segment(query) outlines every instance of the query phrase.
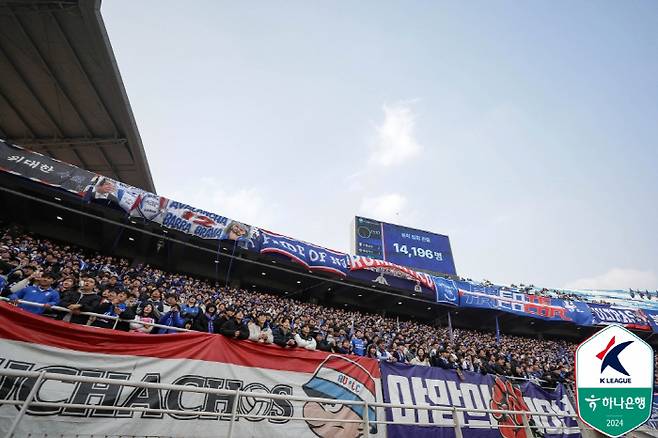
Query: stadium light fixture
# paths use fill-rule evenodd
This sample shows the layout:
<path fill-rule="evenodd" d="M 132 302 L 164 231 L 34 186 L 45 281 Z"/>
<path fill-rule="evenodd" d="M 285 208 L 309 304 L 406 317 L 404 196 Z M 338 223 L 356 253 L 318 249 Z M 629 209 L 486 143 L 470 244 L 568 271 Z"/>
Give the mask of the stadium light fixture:
<path fill-rule="evenodd" d="M 264 276 L 266 275 L 266 272 L 262 272 L 261 275 Z"/>
<path fill-rule="evenodd" d="M 135 240 L 133 237 L 129 237 L 128 240 L 131 241 L 135 241 Z"/>
<path fill-rule="evenodd" d="M 62 199 L 58 197 L 54 197 L 55 200 L 57 201 L 61 201 Z"/>
<path fill-rule="evenodd" d="M 428 305 L 427 310 L 431 310 L 431 306 L 429 306 Z"/>
<path fill-rule="evenodd" d="M 168 234 L 168 231 L 166 230 L 162 230 L 164 234 Z"/>
<path fill-rule="evenodd" d="M 333 289 L 330 287 L 326 290 L 330 291 Z"/>
<path fill-rule="evenodd" d="M 271 261 L 272 264 L 276 264 L 276 261 L 274 260 Z"/>
<path fill-rule="evenodd" d="M 298 284 L 301 284 L 301 281 L 299 280 L 298 279 L 296 283 Z"/>
<path fill-rule="evenodd" d="M 222 250 L 227 251 L 228 251 L 228 248 L 224 247 L 222 247 Z"/>
<path fill-rule="evenodd" d="M 133 220 L 131 220 L 129 221 L 133 224 L 137 224 L 137 222 Z"/>
<path fill-rule="evenodd" d="M 358 297 L 362 297 L 363 295 L 362 294 L 358 294 Z"/>
<path fill-rule="evenodd" d="M 219 260 L 215 260 L 214 263 L 219 264 Z"/>
<path fill-rule="evenodd" d="M 252 288 L 255 288 L 256 286 L 257 285 L 252 285 Z"/>
<path fill-rule="evenodd" d="M 56 219 L 62 221 L 63 221 L 63 218 L 60 216 L 56 216 Z"/>
<path fill-rule="evenodd" d="M 404 304 L 400 301 L 396 304 L 400 305 Z"/>

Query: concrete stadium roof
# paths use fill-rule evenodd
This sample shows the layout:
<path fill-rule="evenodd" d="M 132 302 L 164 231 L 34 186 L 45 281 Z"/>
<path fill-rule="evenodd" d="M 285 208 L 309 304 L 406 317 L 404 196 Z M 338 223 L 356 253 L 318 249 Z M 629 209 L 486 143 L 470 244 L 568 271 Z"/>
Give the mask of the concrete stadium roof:
<path fill-rule="evenodd" d="M 155 188 L 139 133 L 100 12 L 101 0 L 0 0 L 0 136 L 14 143 L 94 172 L 99 173 L 152 192 Z"/>

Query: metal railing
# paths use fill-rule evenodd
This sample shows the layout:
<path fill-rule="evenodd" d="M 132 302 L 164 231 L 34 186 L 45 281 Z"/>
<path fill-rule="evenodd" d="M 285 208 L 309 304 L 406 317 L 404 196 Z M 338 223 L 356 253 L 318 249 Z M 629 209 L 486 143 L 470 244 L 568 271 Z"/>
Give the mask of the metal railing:
<path fill-rule="evenodd" d="M 118 316 L 114 316 L 89 312 L 80 312 L 74 313 L 70 309 L 58 306 L 47 306 L 43 304 L 24 300 L 14 300 L 4 297 L 0 297 L 0 301 L 30 305 L 30 306 L 43 308 L 60 312 L 68 313 L 72 315 L 80 315 L 94 317 L 97 319 L 114 321 L 113 330 L 119 322 L 137 323 L 143 326 L 148 326 L 183 332 L 195 332 L 193 330 L 172 326 L 164 325 L 156 323 L 149 323 L 132 319 L 125 319 Z"/>
<path fill-rule="evenodd" d="M 19 412 L 4 435 L 5 438 L 14 438 L 18 426 L 25 417 L 30 407 L 39 407 L 87 409 L 147 413 L 226 417 L 226 412 L 208 411 L 195 409 L 183 410 L 96 404 L 86 404 L 63 402 L 48 402 L 35 400 L 44 382 L 53 381 L 75 383 L 86 383 L 179 391 L 185 393 L 216 394 L 233 398 L 226 437 L 231 438 L 235 435 L 235 423 L 240 418 L 297 421 L 321 421 L 329 423 L 361 423 L 363 437 L 367 438 L 371 435 L 370 426 L 375 425 L 401 424 L 395 421 L 369 419 L 369 408 L 404 409 L 447 412 L 452 414 L 452 426 L 456 438 L 463 438 L 462 428 L 483 429 L 520 428 L 512 425 L 461 425 L 459 414 L 484 414 L 519 415 L 522 419 L 522 427 L 528 437 L 535 436 L 533 430 L 546 429 L 546 426 L 531 425 L 533 417 L 556 417 L 562 425 L 548 428 L 562 431 L 579 429 L 575 426 L 567 426 L 563 419 L 577 420 L 575 415 L 542 412 L 487 409 L 469 409 L 460 407 L 438 406 L 342 400 L 247 391 L 209 388 L 192 386 L 80 376 L 40 371 L 30 371 L 2 369 L 0 376 L 28 379 L 35 379 L 32 387 L 24 400 L 0 399 L 0 405 L 9 405 L 20 406 Z M 346 406 L 362 406 L 364 415 L 362 420 L 335 418 L 330 420 L 304 416 L 303 411 L 301 416 L 292 416 L 246 413 L 238 413 L 239 400 L 243 397 L 251 397 L 257 399 L 282 400 Z M 406 426 L 431 427 L 441 427 L 434 424 L 417 422 L 404 424 Z"/>

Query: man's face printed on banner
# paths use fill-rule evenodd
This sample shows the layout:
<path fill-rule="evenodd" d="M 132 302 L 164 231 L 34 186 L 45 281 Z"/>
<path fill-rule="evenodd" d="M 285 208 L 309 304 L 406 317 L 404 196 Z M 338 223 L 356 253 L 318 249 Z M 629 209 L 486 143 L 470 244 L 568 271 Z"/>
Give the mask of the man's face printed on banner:
<path fill-rule="evenodd" d="M 337 404 L 333 405 L 314 402 L 309 402 L 304 405 L 303 412 L 305 418 L 312 418 L 320 420 L 305 420 L 313 433 L 322 438 L 357 438 L 363 436 L 363 423 L 358 415 L 346 405 Z M 352 422 L 351 423 L 330 421 L 335 419 L 344 420 L 354 420 L 359 422 Z"/>

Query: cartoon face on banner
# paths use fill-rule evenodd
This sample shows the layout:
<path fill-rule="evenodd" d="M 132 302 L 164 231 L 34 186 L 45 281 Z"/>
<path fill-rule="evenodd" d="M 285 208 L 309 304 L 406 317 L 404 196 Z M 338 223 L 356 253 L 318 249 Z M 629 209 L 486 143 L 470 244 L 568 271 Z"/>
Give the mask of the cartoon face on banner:
<path fill-rule="evenodd" d="M 529 411 L 528 407 L 525 402 L 521 391 L 518 385 L 514 385 L 509 381 L 496 377 L 492 390 L 492 397 L 490 403 L 490 408 L 496 410 Z M 525 431 L 521 414 L 507 414 L 495 413 L 491 415 L 498 422 L 500 434 L 505 438 L 528 438 Z"/>
<path fill-rule="evenodd" d="M 374 379 L 367 370 L 348 358 L 336 355 L 329 355 L 319 366 L 311 379 L 302 386 L 308 397 L 329 398 L 339 400 L 349 400 L 375 402 L 375 383 Z M 364 405 L 330 405 L 314 402 L 307 402 L 303 408 L 303 416 L 322 420 L 306 420 L 309 427 L 317 436 L 324 438 L 357 438 L 363 436 L 363 422 L 353 423 L 332 422 L 331 420 L 365 420 L 365 410 Z M 368 420 L 377 420 L 375 408 L 368 407 Z M 373 422 L 370 426 L 369 433 L 373 434 L 377 433 L 377 426 Z"/>

